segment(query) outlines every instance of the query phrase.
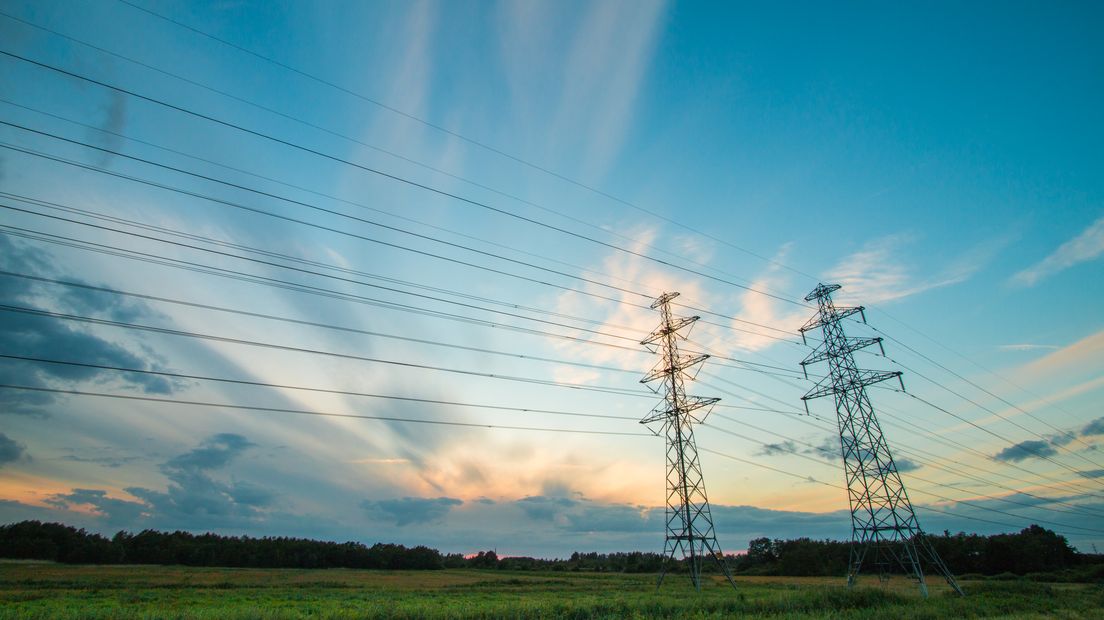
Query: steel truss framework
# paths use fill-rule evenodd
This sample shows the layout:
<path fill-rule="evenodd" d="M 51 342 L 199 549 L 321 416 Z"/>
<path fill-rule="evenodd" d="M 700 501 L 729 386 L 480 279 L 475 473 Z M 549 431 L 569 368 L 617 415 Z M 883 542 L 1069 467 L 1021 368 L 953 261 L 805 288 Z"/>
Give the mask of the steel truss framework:
<path fill-rule="evenodd" d="M 891 569 L 899 567 L 915 578 L 923 595 L 928 595 L 923 573 L 925 565 L 943 577 L 956 593 L 963 594 L 957 582 L 922 531 L 865 389 L 868 385 L 895 378 L 900 381 L 901 372 L 882 372 L 858 369 L 853 358 L 852 352 L 873 345 L 882 346 L 882 338 L 848 338 L 840 321 L 858 313 L 865 323 L 863 307 L 835 307 L 831 295 L 841 286 L 820 284 L 804 299 L 818 302 L 818 313 L 799 330 L 804 338 L 806 332 L 820 328 L 824 341 L 801 363 L 803 370 L 810 364 L 828 361 L 829 374 L 802 398 L 806 405 L 808 400 L 833 394 L 835 400 L 845 474 L 852 518 L 852 541 L 847 585 L 853 587 L 861 568 L 872 564 L 884 581 Z"/>
<path fill-rule="evenodd" d="M 693 424 L 702 422 L 718 399 L 690 396 L 685 393 L 685 382 L 693 380 L 700 365 L 709 356 L 680 353 L 678 343 L 700 317 L 674 317 L 669 304 L 679 293 L 664 293 L 650 307 L 661 311 L 661 325 L 640 343 L 661 356 L 659 362 L 640 382 L 647 384 L 658 383 L 652 388 L 664 398 L 640 423 L 647 425 L 658 435 L 666 435 L 666 536 L 663 565 L 657 581 L 657 589 L 678 553 L 687 562 L 694 588 L 701 590 L 701 570 L 706 557 L 712 558 L 735 589 L 735 584 L 716 538 L 694 435 Z"/>

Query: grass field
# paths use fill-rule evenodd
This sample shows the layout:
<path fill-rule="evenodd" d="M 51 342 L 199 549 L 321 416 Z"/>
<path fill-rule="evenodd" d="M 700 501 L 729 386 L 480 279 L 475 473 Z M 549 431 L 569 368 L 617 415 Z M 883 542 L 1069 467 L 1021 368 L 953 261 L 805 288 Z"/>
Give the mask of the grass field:
<path fill-rule="evenodd" d="M 933 583 L 931 598 L 922 600 L 911 583 L 904 580 L 847 590 L 840 579 L 739 577 L 737 593 L 721 581 L 710 582 L 699 595 L 683 575 L 670 575 L 659 593 L 654 588 L 654 576 L 580 573 L 520 573 L 470 570 L 401 572 L 345 570 L 232 569 L 146 566 L 74 566 L 42 563 L 0 562 L 0 618 L 566 618 L 725 618 L 737 616 L 780 618 L 890 618 L 897 620 L 928 618 L 1104 618 L 1104 588 L 1098 585 L 1033 583 L 1016 581 L 963 583 L 969 597 L 962 599 Z"/>

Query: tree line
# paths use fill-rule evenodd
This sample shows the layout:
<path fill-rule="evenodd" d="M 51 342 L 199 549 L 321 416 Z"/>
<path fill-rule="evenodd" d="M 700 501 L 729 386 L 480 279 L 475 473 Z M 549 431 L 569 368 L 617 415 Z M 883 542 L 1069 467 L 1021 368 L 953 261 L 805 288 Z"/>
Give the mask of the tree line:
<path fill-rule="evenodd" d="M 1038 525 L 1032 525 L 1017 533 L 989 535 L 944 532 L 943 535 L 926 536 L 952 573 L 991 575 L 1006 573 L 1020 575 L 1061 571 L 1089 563 L 1100 563 L 1101 556 L 1082 555 L 1072 548 L 1065 537 Z M 846 574 L 849 562 L 850 542 L 808 539 L 776 540 L 759 538 L 750 541 L 747 554 L 737 557 L 734 562 L 736 571 L 758 574 L 803 576 Z"/>
<path fill-rule="evenodd" d="M 575 553 L 565 559 L 543 559 L 527 557 L 499 557 L 494 550 L 471 555 L 443 554 L 431 547 L 378 543 L 370 546 L 357 542 L 342 543 L 285 537 L 255 537 L 146 530 L 136 533 L 120 531 L 111 538 L 62 524 L 27 521 L 0 526 L 0 557 L 82 564 L 150 564 L 266 568 L 338 568 L 427 570 L 453 568 L 650 573 L 660 572 L 664 556 L 656 553 Z M 1050 573 L 1090 564 L 1104 568 L 1104 556 L 1078 554 L 1063 536 L 1035 524 L 1019 532 L 986 536 L 962 533 L 928 537 L 952 572 L 984 575 Z M 727 556 L 728 565 L 738 574 L 813 576 L 846 574 L 851 543 L 831 540 L 757 538 L 750 542 L 747 554 Z M 677 563 L 668 569 L 680 573 L 686 566 Z M 714 570 L 707 561 L 704 570 Z"/>

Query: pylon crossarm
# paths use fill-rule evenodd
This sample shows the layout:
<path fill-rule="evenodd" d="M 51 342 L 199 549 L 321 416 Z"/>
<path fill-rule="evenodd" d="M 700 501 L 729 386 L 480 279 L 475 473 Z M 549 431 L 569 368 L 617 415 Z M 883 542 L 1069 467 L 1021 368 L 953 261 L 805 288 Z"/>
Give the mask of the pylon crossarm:
<path fill-rule="evenodd" d="M 814 301 L 823 298 L 829 298 L 831 293 L 842 288 L 841 285 L 836 284 L 826 285 L 822 283 L 818 283 L 818 286 L 813 291 L 806 295 L 804 299 L 807 301 Z"/>
<path fill-rule="evenodd" d="M 648 383 L 660 379 L 668 377 L 671 373 L 681 373 L 687 369 L 703 362 L 710 357 L 708 354 L 698 354 L 696 355 L 690 355 L 680 356 L 676 358 L 662 360 L 655 368 L 641 379 L 639 383 Z"/>
<path fill-rule="evenodd" d="M 829 348 L 828 341 L 823 342 L 809 355 L 800 363 L 803 366 L 820 362 L 826 360 L 832 355 L 837 355 L 843 352 L 853 352 L 875 344 L 880 345 L 883 339 L 880 337 L 860 337 L 856 338 L 848 338 L 845 346 L 833 350 Z"/>
<path fill-rule="evenodd" d="M 865 370 L 860 372 L 860 382 L 861 386 L 867 386 L 887 380 L 895 378 L 898 378 L 903 374 L 899 371 L 873 371 Z"/>
<path fill-rule="evenodd" d="M 669 323 L 665 323 L 655 330 L 650 335 L 639 343 L 645 345 L 652 344 L 678 331 L 684 327 L 700 319 L 699 315 L 674 319 Z"/>
<path fill-rule="evenodd" d="M 805 323 L 798 331 L 804 333 L 824 326 L 830 324 L 836 323 L 845 318 L 864 311 L 863 307 L 859 306 L 857 307 L 831 308 L 829 314 L 825 315 L 818 314 Z"/>
<path fill-rule="evenodd" d="M 803 396 L 801 400 L 806 401 L 822 397 L 836 393 L 836 386 L 833 384 L 831 376 L 826 376 Z"/>

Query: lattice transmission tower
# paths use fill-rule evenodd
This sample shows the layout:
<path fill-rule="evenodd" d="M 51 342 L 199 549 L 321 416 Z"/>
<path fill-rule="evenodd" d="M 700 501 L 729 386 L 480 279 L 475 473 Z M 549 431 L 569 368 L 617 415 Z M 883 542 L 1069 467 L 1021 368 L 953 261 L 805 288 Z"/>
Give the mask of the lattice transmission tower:
<path fill-rule="evenodd" d="M 827 361 L 829 373 L 802 398 L 807 407 L 807 400 L 834 395 L 852 520 L 852 541 L 848 574 L 848 586 L 853 586 L 862 567 L 873 563 L 882 580 L 888 579 L 888 570 L 899 567 L 915 578 L 923 595 L 928 593 L 924 578 L 924 564 L 941 575 L 957 594 L 964 594 L 957 582 L 922 531 L 866 391 L 866 386 L 895 378 L 900 381 L 901 372 L 858 369 L 853 358 L 852 352 L 874 345 L 882 346 L 882 338 L 846 337 L 841 320 L 858 313 L 865 323 L 864 307 L 835 307 L 831 295 L 841 286 L 819 284 L 805 299 L 818 302 L 818 313 L 799 329 L 804 340 L 806 332 L 820 328 L 824 339 L 801 363 L 803 370 L 810 364 Z"/>
<path fill-rule="evenodd" d="M 674 317 L 669 302 L 680 294 L 673 292 L 661 295 L 650 307 L 660 311 L 662 318 L 660 325 L 641 343 L 660 356 L 658 363 L 640 382 L 646 384 L 661 383 L 652 388 L 664 398 L 640 423 L 647 425 L 658 435 L 666 435 L 666 536 L 663 565 L 657 581 L 657 589 L 661 584 L 670 564 L 676 561 L 676 554 L 687 561 L 691 579 L 695 588 L 701 590 L 701 569 L 706 557 L 712 558 L 735 589 L 735 584 L 716 538 L 694 436 L 693 424 L 702 422 L 718 399 L 688 396 L 685 391 L 685 382 L 692 381 L 700 365 L 709 355 L 680 353 L 678 342 L 685 339 L 691 327 L 700 317 Z"/>

